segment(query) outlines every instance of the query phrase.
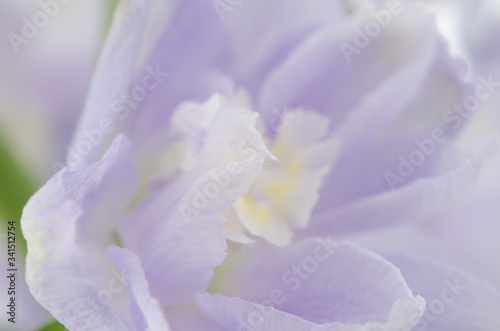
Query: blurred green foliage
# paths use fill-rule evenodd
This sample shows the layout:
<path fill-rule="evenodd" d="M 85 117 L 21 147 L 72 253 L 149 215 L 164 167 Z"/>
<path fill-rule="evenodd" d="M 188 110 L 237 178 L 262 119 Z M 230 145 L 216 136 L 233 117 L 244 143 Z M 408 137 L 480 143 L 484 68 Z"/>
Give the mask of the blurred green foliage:
<path fill-rule="evenodd" d="M 65 327 L 56 321 L 54 321 L 38 330 L 39 331 L 65 331 L 66 329 Z"/>
<path fill-rule="evenodd" d="M 19 221 L 22 213 L 23 207 L 31 196 L 36 191 L 36 187 L 29 177 L 25 174 L 13 155 L 11 151 L 4 140 L 0 139 L 0 217 L 4 220 L 3 231 L 7 231 L 7 222 L 12 221 L 16 221 L 16 247 L 18 255 L 25 255 L 26 251 L 26 243 L 22 234 Z"/>

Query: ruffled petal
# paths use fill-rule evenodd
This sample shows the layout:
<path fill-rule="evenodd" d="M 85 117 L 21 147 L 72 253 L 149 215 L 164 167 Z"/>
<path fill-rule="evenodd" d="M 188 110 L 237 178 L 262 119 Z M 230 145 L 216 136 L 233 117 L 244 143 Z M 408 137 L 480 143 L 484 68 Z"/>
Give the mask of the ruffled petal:
<path fill-rule="evenodd" d="M 484 165 L 489 160 L 498 155 L 500 148 L 499 139 L 493 138 L 476 147 L 478 149 L 466 154 L 462 152 L 457 155 L 446 154 L 442 162 L 448 170 L 439 176 L 419 179 L 401 188 L 378 194 L 329 211 L 318 212 L 314 215 L 310 226 L 304 234 L 321 234 L 342 235 L 379 228 L 391 226 L 404 222 L 421 221 L 443 211 L 448 204 L 458 200 L 477 180 Z"/>
<path fill-rule="evenodd" d="M 500 242 L 497 237 L 500 232 L 500 205 L 497 200 L 500 195 L 500 152 L 497 151 L 496 156 L 488 161 L 479 173 L 478 179 L 474 186 L 459 200 L 441 213 L 437 214 L 422 224 L 422 228 L 435 239 L 449 247 L 467 263 L 466 270 L 474 270 L 475 274 L 491 282 L 500 289 L 500 264 L 491 262 L 497 260 L 500 249 Z"/>
<path fill-rule="evenodd" d="M 15 297 L 15 307 L 16 311 L 10 316 L 10 307 L 6 307 L 6 315 L 0 321 L 0 329 L 7 331 L 20 331 L 37 329 L 50 321 L 51 317 L 49 313 L 44 309 L 40 305 L 33 297 L 30 293 L 25 278 L 25 274 L 24 259 L 17 254 L 16 258 L 15 284 L 15 288 L 11 288 L 11 284 L 10 273 L 8 263 L 10 257 L 7 250 L 8 244 L 8 233 L 3 232 L 3 228 L 0 232 L 0 245 L 5 248 L 0 250 L 0 258 L 2 262 L 2 269 L 6 270 L 6 276 L 0 278 L 0 287 L 6 290 L 0 292 L 0 299 L 2 303 L 9 304 L 12 297 Z M 0 219 L 0 224 L 5 224 L 4 221 Z M 14 323 L 8 320 L 13 318 Z"/>
<path fill-rule="evenodd" d="M 219 105 L 212 99 L 204 104 L 191 104 L 179 108 L 183 111 L 175 116 L 175 123 L 189 146 L 191 158 L 190 167 L 166 186 L 152 191 L 120 224 L 120 235 L 127 247 L 132 248 L 142 258 L 147 278 L 151 286 L 151 292 L 165 303 L 186 303 L 192 300 L 194 295 L 205 290 L 212 277 L 212 269 L 224 260 L 226 245 L 224 233 L 225 218 L 217 215 L 227 209 L 248 189 L 260 172 L 266 158 L 273 158 L 256 128 L 257 114 L 250 111 Z"/>
<path fill-rule="evenodd" d="M 130 303 L 131 314 L 135 324 L 137 331 L 169 331 L 170 329 L 162 311 L 159 301 L 151 296 L 148 283 L 139 257 L 131 251 L 125 248 L 120 248 L 116 246 L 110 246 L 107 250 L 107 255 L 119 272 L 127 291 Z"/>
<path fill-rule="evenodd" d="M 230 6 L 230 12 L 225 12 L 223 21 L 219 19 L 218 10 L 224 1 L 192 0 L 194 1 L 179 1 L 172 19 L 156 48 L 152 53 L 148 63 L 152 67 L 160 66 L 172 76 L 152 92 L 140 107 L 149 110 L 132 117 L 130 123 L 133 140 L 142 141 L 151 139 L 164 129 L 176 107 L 184 100 L 203 101 L 215 92 L 229 97 L 231 83 L 237 88 L 243 87 L 248 90 L 254 100 L 261 83 L 271 70 L 278 65 L 297 44 L 313 31 L 324 23 L 339 21 L 344 12 L 340 3 L 326 0 L 313 0 L 305 2 L 300 0 L 290 0 L 285 4 L 278 0 L 266 0 L 244 1 L 238 5 Z M 280 17 L 280 23 L 276 25 L 276 17 Z"/>
<path fill-rule="evenodd" d="M 410 5 L 400 5 L 397 14 L 390 15 L 390 25 L 383 27 L 375 37 L 370 37 L 360 30 L 367 29 L 375 24 L 382 26 L 374 18 L 372 12 L 364 11 L 343 24 L 335 24 L 327 25 L 310 36 L 290 54 L 286 60 L 268 76 L 261 90 L 259 108 L 266 118 L 271 114 L 267 112 L 275 108 L 292 107 L 300 107 L 317 111 L 330 116 L 334 125 L 340 126 L 353 109 L 367 101 L 368 96 L 376 96 L 378 91 L 382 92 L 381 81 L 385 84 L 403 75 L 414 74 L 402 97 L 408 102 L 397 102 L 401 113 L 408 113 L 410 106 L 409 101 L 415 104 L 425 102 L 426 94 L 431 93 L 432 88 L 449 89 L 446 98 L 440 99 L 438 103 L 432 98 L 432 108 L 424 110 L 428 116 L 412 116 L 413 122 L 402 116 L 397 120 L 413 127 L 413 131 L 418 133 L 417 126 L 436 123 L 442 125 L 440 116 L 443 109 L 439 104 L 450 106 L 463 89 L 464 67 L 450 56 L 430 19 Z M 352 63 L 348 63 L 349 59 L 338 45 L 349 44 L 354 47 L 363 41 L 362 34 L 366 37 L 364 46 L 352 58 Z M 401 91 L 397 89 L 392 92 L 394 97 L 400 96 Z M 433 86 L 424 86 L 425 81 L 433 82 Z M 423 122 L 423 118 L 430 117 L 427 123 Z M 383 6 L 375 11 L 387 10 Z M 450 85 L 443 85 L 443 81 Z M 379 111 L 374 107 L 374 112 Z"/>
<path fill-rule="evenodd" d="M 113 300 L 114 296 L 107 289 L 112 267 L 105 257 L 104 252 L 107 245 L 112 241 L 114 224 L 120 216 L 119 211 L 123 211 L 131 198 L 135 188 L 135 183 L 131 157 L 131 145 L 125 137 L 119 135 L 101 161 L 88 168 L 77 170 L 64 169 L 56 175 L 30 199 L 24 210 L 21 222 L 22 229 L 28 245 L 28 251 L 26 263 L 26 279 L 34 298 L 58 320 L 71 330 L 127 330 L 126 326 L 120 317 L 124 316 L 120 306 L 120 300 Z"/>
<path fill-rule="evenodd" d="M 125 0 L 118 3 L 112 26 L 102 51 L 92 79 L 84 110 L 70 146 L 67 160 L 70 167 L 80 167 L 92 164 L 106 145 L 104 143 L 109 141 L 108 137 L 118 123 L 115 123 L 119 116 L 124 116 L 120 107 L 123 103 L 123 96 L 127 94 L 135 77 L 138 57 L 143 40 L 143 35 L 148 19 L 148 2 L 144 0 Z"/>
<path fill-rule="evenodd" d="M 166 309 L 166 314 L 170 324 L 173 331 L 220 331 L 220 325 L 211 319 L 202 312 L 195 304 L 191 303 L 191 304 L 184 306 L 168 306 L 168 309 Z"/>
<path fill-rule="evenodd" d="M 215 320 L 217 320 L 224 330 L 249 330 L 283 330 L 306 331 L 363 331 L 367 330 L 374 331 L 403 331 L 410 330 L 412 325 L 414 325 L 422 313 L 410 313 L 415 307 L 415 303 L 401 300 L 396 302 L 393 306 L 389 317 L 387 323 L 373 322 L 365 323 L 360 325 L 340 322 L 328 323 L 320 325 L 312 323 L 294 315 L 282 312 L 270 307 L 253 303 L 236 298 L 231 298 L 219 295 L 214 295 L 207 294 L 199 296 L 198 301 L 201 306 L 205 308 L 205 312 Z M 418 297 L 422 311 L 425 304 L 422 298 Z"/>
<path fill-rule="evenodd" d="M 409 286 L 415 293 L 424 297 L 427 303 L 426 311 L 414 330 L 443 331 L 467 331 L 471 330 L 492 331 L 500 329 L 500 292 L 490 285 L 461 270 L 434 262 L 405 256 L 392 255 L 387 258 L 400 269 Z"/>
<path fill-rule="evenodd" d="M 266 247 L 258 247 L 230 257 L 221 268 L 211 287 L 211 292 L 219 292 L 226 296 L 207 294 L 199 297 L 197 302 L 204 311 L 228 330 L 234 330 L 240 325 L 246 323 L 255 323 L 259 324 L 257 329 L 268 330 L 286 329 L 293 324 L 299 330 L 319 329 L 330 330 L 409 330 L 416 324 L 426 305 L 421 297 L 414 297 L 397 268 L 379 256 L 347 243 L 340 244 L 324 239 L 310 240 L 282 249 Z"/>
<path fill-rule="evenodd" d="M 400 155 L 407 156 L 415 149 L 415 140 L 429 138 L 437 130 L 450 141 L 458 134 L 466 119 L 447 113 L 454 103 L 461 104 L 465 96 L 474 92 L 471 86 L 464 83 L 465 67 L 463 63 L 451 58 L 444 42 L 439 36 L 430 18 L 401 4 L 400 12 L 390 16 L 390 25 L 381 27 L 370 12 L 363 12 L 344 24 L 335 24 L 326 26 L 312 35 L 292 52 L 286 60 L 267 77 L 259 96 L 258 108 L 267 124 L 271 123 L 274 109 L 289 107 L 300 107 L 313 110 L 330 117 L 333 127 L 333 135 L 341 139 L 341 143 L 346 146 L 338 161 L 336 168 L 326 181 L 316 209 L 338 206 L 387 190 L 387 183 L 379 173 L 397 168 Z M 360 43 L 359 30 L 372 26 L 377 23 L 381 30 L 375 37 L 367 37 L 366 45 L 359 48 L 359 53 L 353 54 L 349 64 L 341 46 L 345 44 L 355 45 Z M 432 175 L 435 171 L 435 165 L 442 153 L 438 150 L 427 157 L 403 183 L 408 184 L 417 178 Z M 384 5 L 375 11 L 387 10 Z"/>

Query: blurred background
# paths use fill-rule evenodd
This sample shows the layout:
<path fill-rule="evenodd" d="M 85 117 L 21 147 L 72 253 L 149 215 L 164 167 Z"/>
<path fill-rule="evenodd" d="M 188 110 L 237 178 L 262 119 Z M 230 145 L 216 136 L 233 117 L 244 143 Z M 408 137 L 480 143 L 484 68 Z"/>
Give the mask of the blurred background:
<path fill-rule="evenodd" d="M 0 216 L 3 226 L 0 230 L 0 243 L 4 247 L 7 222 L 11 220 L 18 222 L 24 205 L 30 196 L 65 163 L 65 154 L 84 102 L 88 84 L 100 50 L 109 27 L 116 0 L 0 0 L 0 111 Z M 417 2 L 435 16 L 438 27 L 449 41 L 452 52 L 466 61 L 470 80 L 474 81 L 479 75 L 500 77 L 500 0 L 428 0 Z M 15 326 L 6 324 L 4 317 L 0 321 L 0 330 L 65 330 L 31 301 L 25 289 L 20 295 L 28 313 L 19 312 L 19 323 Z M 498 93 L 484 104 L 481 111 L 477 112 L 464 140 L 500 130 L 500 95 Z M 368 6 L 383 2 L 379 0 L 342 0 L 351 14 Z M 20 264 L 26 249 L 17 223 L 17 253 Z M 1 266 L 6 260 L 6 252 L 2 246 L 0 256 Z M 2 277 L 0 282 L 1 300 L 6 296 Z M 43 11 L 48 15 L 37 15 Z"/>
<path fill-rule="evenodd" d="M 7 261 L 7 221 L 16 220 L 16 243 L 17 263 L 20 269 L 17 281 L 17 298 L 18 302 L 16 324 L 8 323 L 6 318 L 0 319 L 0 330 L 65 330 L 58 323 L 54 323 L 51 318 L 31 297 L 23 281 L 22 263 L 26 248 L 20 229 L 19 221 L 23 207 L 31 195 L 49 178 L 55 173 L 57 164 L 64 164 L 66 149 L 84 103 L 87 87 L 110 22 L 116 0 L 68 0 L 64 1 L 0 0 L 0 98 L 0 218 L 2 225 L 0 229 L 0 255 L 2 270 Z M 8 302 L 6 277 L 1 277 L 0 286 L 2 290 L 0 296 L 1 302 Z"/>

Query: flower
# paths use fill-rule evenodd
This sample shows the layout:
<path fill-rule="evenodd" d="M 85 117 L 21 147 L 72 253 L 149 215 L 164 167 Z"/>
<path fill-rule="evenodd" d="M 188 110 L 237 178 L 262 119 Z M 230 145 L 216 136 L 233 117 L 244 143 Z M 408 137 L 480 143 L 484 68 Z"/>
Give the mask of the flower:
<path fill-rule="evenodd" d="M 434 215 L 466 190 L 466 185 L 457 185 L 457 173 L 464 176 L 465 183 L 474 182 L 483 163 L 495 154 L 495 141 L 469 155 L 454 149 L 460 133 L 477 107 L 470 106 L 495 92 L 496 83 L 492 76 L 480 78 L 480 86 L 465 83 L 463 63 L 452 57 L 430 18 L 408 4 L 390 3 L 349 17 L 339 1 L 252 1 L 229 9 L 218 2 L 129 0 L 118 3 L 114 22 L 97 64 L 84 111 L 68 152 L 67 167 L 58 172 L 30 199 L 23 212 L 22 227 L 29 246 L 26 278 L 33 296 L 58 320 L 71 330 L 410 330 L 435 321 L 426 316 L 426 297 L 434 310 L 433 289 L 445 285 L 443 304 L 462 300 L 464 290 L 472 290 L 480 308 L 485 301 L 498 308 L 496 293 L 488 293 L 473 277 L 441 265 L 398 254 L 383 256 L 338 238 L 403 225 Z M 457 329 L 460 312 L 454 311 L 439 329 Z M 488 310 L 489 329 L 499 324 L 494 313 Z M 425 280 L 414 276 L 425 267 L 430 276 Z M 481 319 L 480 314 L 471 317 L 471 325 Z M 172 13 L 166 20 L 162 14 L 171 9 Z"/>

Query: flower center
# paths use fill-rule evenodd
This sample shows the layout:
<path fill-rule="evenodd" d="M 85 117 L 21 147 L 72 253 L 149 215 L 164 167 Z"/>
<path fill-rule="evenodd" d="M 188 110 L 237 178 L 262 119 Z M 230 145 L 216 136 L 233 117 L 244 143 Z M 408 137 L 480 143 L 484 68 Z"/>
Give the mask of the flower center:
<path fill-rule="evenodd" d="M 286 246 L 291 242 L 293 228 L 305 228 L 308 224 L 311 213 L 318 199 L 318 193 L 324 178 L 329 172 L 338 154 L 339 144 L 337 140 L 327 137 L 329 128 L 329 120 L 325 117 L 316 113 L 299 110 L 286 112 L 287 121 L 279 129 L 274 140 L 269 144 L 269 148 L 279 162 L 264 167 L 260 175 L 246 193 L 240 197 L 232 207 L 233 211 L 224 214 L 228 220 L 226 228 L 226 237 L 231 240 L 248 243 L 253 240 L 242 231 L 242 228 L 254 236 L 260 237 L 277 246 Z"/>
<path fill-rule="evenodd" d="M 220 109 L 225 109 L 227 116 L 232 116 L 244 109 L 252 108 L 244 93 L 239 93 L 230 101 L 216 95 L 203 104 L 193 103 L 182 104 L 173 116 L 171 130 L 172 136 L 179 137 L 176 144 L 170 144 L 169 149 L 175 146 L 181 146 L 182 153 L 169 154 L 170 173 L 180 172 L 182 173 L 201 172 L 208 176 L 208 184 L 197 188 L 192 203 L 183 209 L 184 214 L 199 213 L 209 209 L 211 203 L 217 204 L 220 193 L 228 190 L 233 192 L 241 179 L 231 176 L 231 165 L 235 162 L 242 165 L 255 161 L 255 157 L 261 157 L 260 167 L 250 174 L 245 174 L 248 184 L 237 193 L 234 204 L 230 205 L 232 200 L 216 214 L 226 217 L 225 235 L 228 240 L 246 244 L 254 242 L 256 238 L 261 238 L 277 246 L 286 246 L 291 242 L 294 228 L 305 228 L 309 223 L 311 212 L 316 204 L 322 183 L 336 159 L 339 149 L 339 142 L 329 136 L 329 120 L 324 116 L 311 111 L 293 110 L 284 112 L 279 120 L 282 124 L 271 132 L 257 129 L 264 126 L 259 123 L 258 114 L 245 111 L 253 119 L 244 121 L 246 128 L 238 127 L 238 121 L 226 121 L 223 127 L 213 122 Z M 218 174 L 213 174 L 211 169 L 219 168 Z M 260 147 L 251 147 L 259 140 Z M 277 123 L 274 117 L 270 125 Z"/>

